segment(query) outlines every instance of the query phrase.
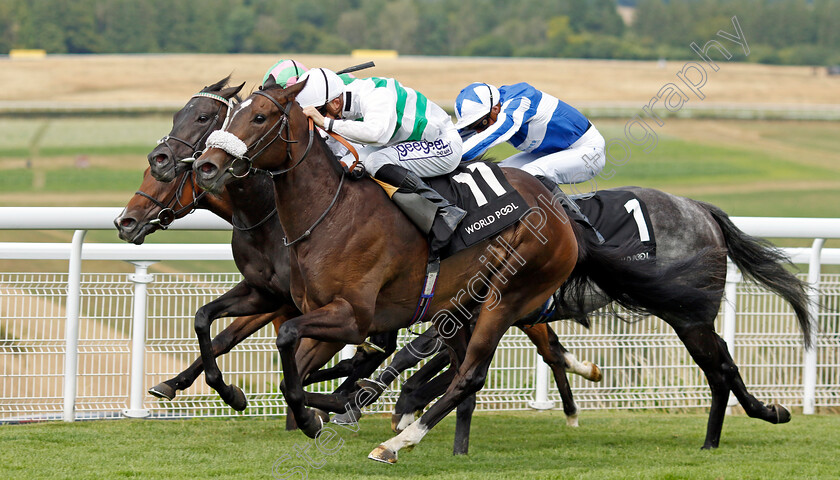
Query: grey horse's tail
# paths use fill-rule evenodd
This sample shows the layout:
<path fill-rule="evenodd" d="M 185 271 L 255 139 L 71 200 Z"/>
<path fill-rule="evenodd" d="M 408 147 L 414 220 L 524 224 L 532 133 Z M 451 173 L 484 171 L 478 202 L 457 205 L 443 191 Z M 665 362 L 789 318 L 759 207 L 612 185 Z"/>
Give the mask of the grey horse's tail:
<path fill-rule="evenodd" d="M 698 201 L 699 205 L 706 209 L 720 227 L 725 239 L 728 256 L 746 277 L 777 294 L 790 304 L 794 311 L 803 334 L 806 346 L 810 347 L 811 340 L 812 320 L 809 312 L 808 285 L 786 269 L 785 266 L 791 265 L 790 259 L 779 249 L 766 240 L 750 236 L 734 225 L 727 214 L 716 206 Z"/>

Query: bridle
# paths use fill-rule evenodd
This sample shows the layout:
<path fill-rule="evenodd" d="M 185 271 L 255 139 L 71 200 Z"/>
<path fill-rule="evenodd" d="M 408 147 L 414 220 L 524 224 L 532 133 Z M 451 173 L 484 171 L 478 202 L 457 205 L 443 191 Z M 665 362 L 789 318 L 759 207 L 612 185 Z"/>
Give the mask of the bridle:
<path fill-rule="evenodd" d="M 191 212 L 197 208 L 198 204 L 207 192 L 203 190 L 200 194 L 196 195 L 196 187 L 194 177 L 194 172 L 191 170 L 184 173 L 172 199 L 166 204 L 160 201 L 140 190 L 136 191 L 134 195 L 139 195 L 149 200 L 155 205 L 161 209 L 156 218 L 148 222 L 149 224 L 158 225 L 164 230 L 177 218 Z M 181 197 L 188 180 L 191 182 L 193 201 L 186 205 L 181 204 Z M 177 211 L 172 208 L 176 204 L 181 207 Z"/>
<path fill-rule="evenodd" d="M 177 218 L 186 212 L 188 213 L 196 209 L 198 203 L 207 192 L 203 191 L 196 196 L 196 188 L 193 171 L 189 171 L 183 175 L 173 198 L 166 204 L 140 190 L 134 193 L 146 198 L 161 209 L 156 219 L 151 220 L 149 224 L 156 224 L 165 230 Z M 158 141 L 158 145 L 163 144 L 167 147 L 174 158 L 174 151 L 168 140 L 174 140 L 185 145 L 193 152 L 191 156 L 179 161 L 186 162 L 193 162 L 201 153 L 199 146 L 205 143 L 219 119 L 223 107 L 227 107 L 224 125 L 228 120 L 233 106 L 232 101 L 219 95 L 207 92 L 198 92 L 190 98 L 204 97 L 213 99 L 220 103 L 219 107 L 212 120 L 199 138 L 193 143 L 170 134 L 165 136 Z M 188 178 L 191 183 L 193 194 L 193 201 L 185 206 L 179 202 Z M 182 207 L 176 211 L 172 208 L 176 204 Z"/>
<path fill-rule="evenodd" d="M 263 91 L 259 90 L 254 93 L 270 100 L 281 112 L 280 117 L 274 125 L 269 129 L 252 145 L 246 148 L 244 155 L 237 155 L 227 149 L 220 147 L 235 158 L 228 170 L 235 178 L 242 178 L 253 172 L 265 173 L 271 178 L 287 173 L 300 165 L 307 157 L 312 147 L 314 139 L 314 124 L 309 118 L 309 137 L 307 146 L 300 159 L 289 168 L 277 170 L 269 170 L 253 167 L 253 161 L 259 156 L 278 139 L 286 143 L 287 159 L 293 161 L 291 145 L 299 142 L 289 138 L 289 115 L 293 102 L 287 102 L 285 106 Z M 277 134 L 252 155 L 248 156 L 248 152 L 253 150 L 263 142 L 276 130 Z M 242 161 L 247 169 L 236 169 L 236 161 Z M 282 135 L 286 132 L 286 138 Z M 225 131 L 229 135 L 234 136 Z"/>
<path fill-rule="evenodd" d="M 212 133 L 207 142 L 207 148 L 218 148 L 223 150 L 234 158 L 227 171 L 236 178 L 243 178 L 252 173 L 263 173 L 273 179 L 278 176 L 289 172 L 299 166 L 307 157 L 313 145 L 314 137 L 314 124 L 311 118 L 308 119 L 308 143 L 304 152 L 295 163 L 294 159 L 291 144 L 299 142 L 290 138 L 290 129 L 289 116 L 293 103 L 288 101 L 285 106 L 264 91 L 258 90 L 253 94 L 262 96 L 272 102 L 280 110 L 280 117 L 252 146 L 247 146 L 239 138 L 224 129 Z M 260 169 L 253 166 L 253 161 L 278 139 L 286 143 L 286 157 L 289 162 L 294 162 L 291 167 L 277 170 Z M 326 217 L 337 201 L 344 182 L 345 176 L 341 175 L 339 185 L 330 204 L 317 220 L 300 236 L 291 242 L 284 236 L 283 241 L 284 246 L 288 247 L 297 243 L 309 236 L 312 232 Z M 249 157 L 248 152 L 257 149 L 263 142 L 267 142 Z M 243 166 L 237 169 L 236 165 L 237 161 L 243 162 Z M 273 139 L 268 137 L 273 134 Z"/>
<path fill-rule="evenodd" d="M 227 106 L 227 109 L 222 127 L 223 129 L 229 119 L 233 106 L 232 101 L 222 96 L 207 92 L 198 92 L 190 98 L 205 97 L 210 98 L 219 102 L 219 107 L 211 122 L 209 122 L 207 127 L 200 137 L 193 143 L 170 134 L 163 137 L 157 141 L 158 145 L 163 144 L 175 159 L 175 153 L 173 148 L 169 141 L 173 140 L 182 144 L 189 148 L 192 152 L 190 156 L 184 158 L 178 161 L 189 163 L 192 162 L 199 157 L 202 151 L 199 146 L 205 143 L 206 139 L 210 135 L 217 123 L 221 115 L 222 108 Z"/>

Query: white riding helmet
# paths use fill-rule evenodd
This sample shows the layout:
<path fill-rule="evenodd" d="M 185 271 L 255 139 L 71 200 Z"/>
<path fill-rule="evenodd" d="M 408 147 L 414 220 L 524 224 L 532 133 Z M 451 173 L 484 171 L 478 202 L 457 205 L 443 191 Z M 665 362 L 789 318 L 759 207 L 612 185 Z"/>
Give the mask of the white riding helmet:
<path fill-rule="evenodd" d="M 299 84 L 306 80 L 306 84 L 296 97 L 297 102 L 303 107 L 311 106 L 318 107 L 322 106 L 334 99 L 343 93 L 345 84 L 337 74 L 329 69 L 321 68 L 314 68 L 303 74 L 298 81 Z"/>
<path fill-rule="evenodd" d="M 500 102 L 500 95 L 499 91 L 495 86 L 480 82 L 476 82 L 469 85 L 461 90 L 455 101 L 455 110 L 457 121 L 454 126 L 459 130 L 466 128 L 486 115 L 490 113 L 492 107 Z"/>

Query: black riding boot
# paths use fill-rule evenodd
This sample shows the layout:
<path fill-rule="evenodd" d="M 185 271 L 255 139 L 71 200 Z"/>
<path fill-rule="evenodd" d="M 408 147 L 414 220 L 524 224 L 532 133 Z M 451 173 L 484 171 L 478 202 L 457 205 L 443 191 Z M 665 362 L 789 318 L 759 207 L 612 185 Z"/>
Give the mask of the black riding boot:
<path fill-rule="evenodd" d="M 392 199 L 423 232 L 429 235 L 430 249 L 430 260 L 438 259 L 442 248 L 446 246 L 458 225 L 466 215 L 465 211 L 451 203 L 430 187 L 416 174 L 398 165 L 388 164 L 380 168 L 374 176 L 376 179 L 394 186 L 398 188 Z"/>
<path fill-rule="evenodd" d="M 578 205 L 572 200 L 560 189 L 558 185 L 548 178 L 541 176 L 534 176 L 541 181 L 564 208 L 571 219 L 581 225 L 586 230 L 593 232 L 599 244 L 603 244 L 605 240 L 588 218 L 580 209 Z"/>

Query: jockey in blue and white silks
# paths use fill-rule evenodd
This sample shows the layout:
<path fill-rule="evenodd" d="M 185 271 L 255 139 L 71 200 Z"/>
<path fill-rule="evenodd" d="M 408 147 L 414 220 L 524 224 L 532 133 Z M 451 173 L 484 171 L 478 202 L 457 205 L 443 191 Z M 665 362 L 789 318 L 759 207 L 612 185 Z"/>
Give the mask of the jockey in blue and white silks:
<path fill-rule="evenodd" d="M 598 174 L 605 166 L 605 140 L 587 118 L 574 108 L 556 98 L 524 82 L 498 88 L 487 83 L 472 83 L 461 91 L 455 102 L 456 126 L 464 138 L 464 148 L 463 161 L 472 160 L 491 147 L 506 141 L 522 152 L 500 162 L 501 166 L 521 168 L 535 176 L 545 178 L 557 184 L 570 184 L 588 181 Z"/>

